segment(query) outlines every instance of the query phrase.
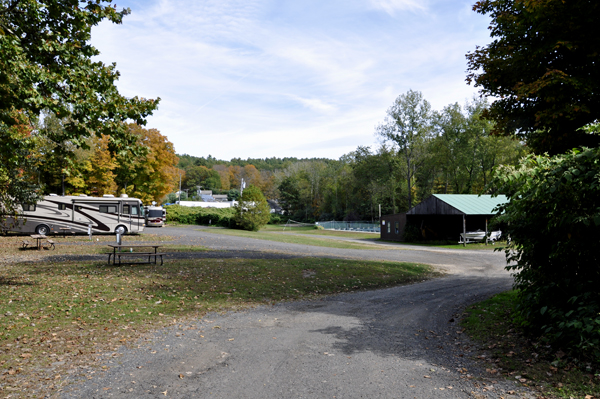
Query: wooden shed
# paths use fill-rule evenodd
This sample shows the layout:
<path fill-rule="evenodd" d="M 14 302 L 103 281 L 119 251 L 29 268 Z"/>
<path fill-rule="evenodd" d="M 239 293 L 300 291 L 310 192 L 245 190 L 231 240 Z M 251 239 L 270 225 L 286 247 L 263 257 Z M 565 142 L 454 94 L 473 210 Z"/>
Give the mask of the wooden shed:
<path fill-rule="evenodd" d="M 381 227 L 381 238 L 387 240 L 404 241 L 406 229 L 410 229 L 414 234 L 415 230 L 423 239 L 436 240 L 459 240 L 460 234 L 464 231 L 474 231 L 479 230 L 486 231 L 487 224 L 494 215 L 493 209 L 500 204 L 507 202 L 507 198 L 503 195 L 498 196 L 469 194 L 434 194 L 417 205 L 404 214 L 382 216 Z M 397 232 L 395 227 L 397 223 L 400 228 Z M 385 226 L 388 222 L 392 222 L 392 226 Z"/>
<path fill-rule="evenodd" d="M 386 215 L 381 217 L 380 222 L 380 236 L 382 240 L 395 241 L 404 241 L 404 235 L 406 223 L 406 213 L 400 213 L 398 214 Z"/>

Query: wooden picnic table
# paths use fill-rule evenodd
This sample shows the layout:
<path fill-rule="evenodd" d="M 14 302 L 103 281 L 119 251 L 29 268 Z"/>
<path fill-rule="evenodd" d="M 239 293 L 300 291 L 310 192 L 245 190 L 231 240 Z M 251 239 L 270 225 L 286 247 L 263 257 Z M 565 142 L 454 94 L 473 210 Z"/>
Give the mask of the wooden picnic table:
<path fill-rule="evenodd" d="M 158 252 L 158 249 L 163 245 L 151 244 L 108 244 L 109 247 L 113 249 L 113 252 L 108 254 L 108 263 L 111 264 L 111 256 L 112 256 L 114 266 L 118 257 L 119 261 L 118 265 L 121 265 L 121 257 L 148 257 L 148 260 L 145 262 L 135 262 L 135 264 L 140 264 L 157 263 L 157 257 L 160 257 L 162 266 L 163 262 L 163 256 L 165 253 Z M 134 248 L 153 248 L 154 252 L 147 251 L 145 252 L 133 251 Z M 122 252 L 120 251 L 125 248 L 130 248 L 130 252 Z M 152 262 L 152 258 L 154 258 L 154 262 Z M 133 262 L 129 262 L 127 263 L 133 264 Z M 119 252 L 116 252 L 118 248 Z"/>
<path fill-rule="evenodd" d="M 45 235 L 38 234 L 34 234 L 30 236 L 32 239 L 36 239 L 37 240 L 36 247 L 39 249 L 37 250 L 41 249 L 41 241 L 47 239 L 47 236 Z"/>
<path fill-rule="evenodd" d="M 59 228 L 60 234 L 62 234 L 64 239 L 65 237 L 66 239 L 66 234 L 69 232 L 71 232 L 71 228 L 69 227 L 63 227 Z"/>

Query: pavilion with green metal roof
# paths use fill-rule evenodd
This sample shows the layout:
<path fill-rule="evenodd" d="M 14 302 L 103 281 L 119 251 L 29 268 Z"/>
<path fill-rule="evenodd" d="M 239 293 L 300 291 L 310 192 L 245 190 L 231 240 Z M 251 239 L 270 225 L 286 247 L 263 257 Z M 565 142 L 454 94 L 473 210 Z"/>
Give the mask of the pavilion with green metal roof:
<path fill-rule="evenodd" d="M 496 213 L 494 209 L 499 205 L 508 201 L 505 195 L 492 196 L 488 195 L 466 194 L 434 194 L 429 197 L 403 214 L 390 215 L 382 216 L 381 229 L 381 239 L 403 241 L 407 227 L 414 235 L 416 231 L 423 239 L 440 240 L 459 240 L 461 234 L 471 231 L 487 231 L 489 222 Z"/>
<path fill-rule="evenodd" d="M 494 214 L 493 210 L 499 205 L 507 202 L 506 196 L 502 195 L 493 197 L 489 195 L 463 194 L 434 194 L 408 211 L 406 215 L 485 215 L 490 216 Z"/>

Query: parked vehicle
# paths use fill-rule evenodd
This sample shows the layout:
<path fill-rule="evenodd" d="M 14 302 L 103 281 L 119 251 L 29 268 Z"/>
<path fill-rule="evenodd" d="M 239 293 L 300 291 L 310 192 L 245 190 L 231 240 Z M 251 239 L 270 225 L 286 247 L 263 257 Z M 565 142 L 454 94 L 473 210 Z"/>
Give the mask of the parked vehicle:
<path fill-rule="evenodd" d="M 89 197 L 85 195 L 75 196 L 60 196 L 52 194 L 35 204 L 21 204 L 18 209 L 19 215 L 16 220 L 12 217 L 8 217 L 1 227 L 3 231 L 11 231 L 25 233 L 34 233 L 46 235 L 52 233 L 62 233 L 66 230 L 75 233 L 88 233 L 89 228 L 91 233 L 110 233 L 121 234 L 142 232 L 145 226 L 144 211 L 141 200 L 123 195 L 116 197 L 112 195 L 105 195 L 101 197 Z"/>
<path fill-rule="evenodd" d="M 481 242 L 485 241 L 486 235 L 485 231 L 478 230 L 471 232 L 466 232 L 466 235 L 461 233 L 459 240 L 459 244 L 475 242 Z M 501 238 L 501 231 L 499 230 L 497 231 L 493 231 L 489 233 L 487 241 L 493 243 Z"/>
<path fill-rule="evenodd" d="M 160 206 L 145 206 L 145 216 L 146 226 L 162 227 L 166 221 L 166 210 Z"/>

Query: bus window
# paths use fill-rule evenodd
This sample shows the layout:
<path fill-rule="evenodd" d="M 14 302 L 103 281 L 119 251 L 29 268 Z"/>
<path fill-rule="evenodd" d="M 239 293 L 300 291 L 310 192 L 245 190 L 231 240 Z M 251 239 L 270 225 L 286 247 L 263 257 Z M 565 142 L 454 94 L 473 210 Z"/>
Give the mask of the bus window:
<path fill-rule="evenodd" d="M 130 214 L 130 206 L 128 205 L 123 205 L 123 214 Z"/>
<path fill-rule="evenodd" d="M 64 204 L 60 203 L 59 205 L 58 203 L 58 209 L 61 210 L 66 210 L 66 204 Z"/>
<path fill-rule="evenodd" d="M 117 213 L 117 209 L 116 205 L 100 205 L 99 208 L 99 212 L 102 213 Z"/>
<path fill-rule="evenodd" d="M 36 209 L 36 205 L 34 204 L 22 204 L 22 207 L 23 211 L 35 211 Z"/>
<path fill-rule="evenodd" d="M 136 206 L 132 206 L 131 209 L 131 213 L 132 215 L 136 215 L 137 217 L 138 213 L 138 207 Z"/>

